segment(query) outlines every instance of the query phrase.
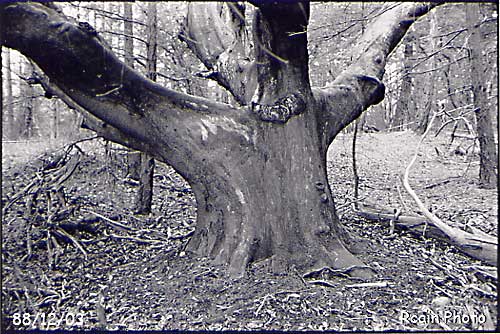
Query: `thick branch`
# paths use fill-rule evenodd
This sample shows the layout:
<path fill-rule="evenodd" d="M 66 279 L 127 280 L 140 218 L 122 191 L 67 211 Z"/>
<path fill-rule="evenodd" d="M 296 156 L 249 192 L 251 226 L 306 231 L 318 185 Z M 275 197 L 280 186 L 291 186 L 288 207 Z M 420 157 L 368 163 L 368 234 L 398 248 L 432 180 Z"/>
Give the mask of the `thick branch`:
<path fill-rule="evenodd" d="M 437 2 L 430 3 L 403 3 L 385 12 L 368 25 L 366 31 L 352 50 L 351 54 L 352 64 L 335 79 L 332 85 L 323 89 L 315 90 L 315 97 L 321 107 L 326 107 L 327 109 L 317 108 L 321 113 L 320 117 L 323 121 L 322 133 L 324 137 L 322 141 L 329 144 L 336 134 L 355 119 L 371 105 L 378 103 L 384 98 L 384 86 L 381 82 L 388 57 L 404 36 L 412 24 L 419 18 L 441 3 Z"/>
<path fill-rule="evenodd" d="M 169 163 L 181 173 L 187 173 L 194 158 L 191 151 L 192 145 L 214 145 L 218 138 L 233 139 L 234 143 L 229 140 L 227 146 L 236 146 L 240 137 L 251 139 L 250 128 L 239 125 L 242 117 L 248 122 L 248 112 L 235 109 L 227 105 L 180 93 L 164 88 L 141 75 L 120 61 L 112 52 L 91 26 L 86 23 L 77 23 L 55 10 L 38 3 L 12 3 L 3 7 L 3 41 L 7 47 L 16 49 L 34 61 L 60 90 L 79 106 L 116 131 L 118 141 L 124 143 L 124 137 L 130 138 L 129 145 L 136 148 L 131 142 L 142 143 L 143 147 L 153 148 L 155 152 L 147 151 L 161 160 Z M 220 120 L 224 131 L 208 131 L 209 139 L 205 124 L 217 124 Z"/>
<path fill-rule="evenodd" d="M 251 61 L 252 55 L 249 54 L 249 42 L 245 27 L 245 5 L 234 3 L 194 3 L 189 4 L 187 17 L 186 17 L 181 38 L 209 70 L 208 78 L 213 79 L 230 92 L 240 104 L 244 105 L 248 104 L 256 88 L 255 79 L 255 67 Z"/>
<path fill-rule="evenodd" d="M 309 3 L 305 1 L 294 3 L 272 3 L 264 1 L 255 3 L 259 7 L 254 17 L 253 30 L 257 69 L 257 80 L 258 84 L 257 91 L 252 99 L 252 110 L 263 120 L 285 123 L 291 116 L 300 114 L 306 109 L 301 106 L 310 100 L 311 92 L 309 78 L 307 40 L 307 28 L 309 17 Z M 294 102 L 287 108 L 283 108 L 284 100 Z"/>
<path fill-rule="evenodd" d="M 46 97 L 58 96 L 69 108 L 74 110 L 82 115 L 84 119 L 83 120 L 82 127 L 92 130 L 98 135 L 106 139 L 143 152 L 154 152 L 154 149 L 148 145 L 142 142 L 136 140 L 132 137 L 126 135 L 119 130 L 101 121 L 79 105 L 61 90 L 61 89 L 51 82 L 49 78 L 44 73 L 35 72 L 30 79 L 32 84 L 40 84 L 45 91 Z"/>

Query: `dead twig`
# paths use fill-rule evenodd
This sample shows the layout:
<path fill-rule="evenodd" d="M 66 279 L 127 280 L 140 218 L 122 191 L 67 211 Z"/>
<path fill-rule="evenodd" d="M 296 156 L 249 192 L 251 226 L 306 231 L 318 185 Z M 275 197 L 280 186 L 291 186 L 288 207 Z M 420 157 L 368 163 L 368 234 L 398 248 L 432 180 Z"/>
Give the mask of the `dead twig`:
<path fill-rule="evenodd" d="M 324 272 L 327 271 L 334 275 L 338 275 L 351 278 L 348 274 L 351 271 L 357 269 L 372 269 L 372 268 L 368 266 L 364 266 L 354 265 L 346 268 L 340 269 L 334 269 L 330 267 L 326 266 L 316 269 L 314 269 L 302 275 L 303 278 L 315 277 Z"/>
<path fill-rule="evenodd" d="M 269 298 L 273 298 L 274 300 L 274 296 L 270 294 L 266 294 L 263 299 L 256 311 L 254 312 L 255 316 L 258 316 L 261 310 L 266 302 Z"/>
<path fill-rule="evenodd" d="M 361 283 L 355 284 L 345 285 L 345 287 L 350 288 L 363 288 L 384 287 L 388 287 L 389 284 L 388 283 L 384 281 L 385 282 L 375 282 Z"/>
<path fill-rule="evenodd" d="M 57 228 L 54 232 L 64 237 L 69 239 L 82 253 L 84 255 L 84 259 L 87 260 L 88 258 L 88 254 L 86 251 L 77 239 L 70 234 L 61 228 Z"/>
<path fill-rule="evenodd" d="M 194 234 L 194 230 L 193 230 L 189 232 L 181 235 L 172 235 L 168 237 L 168 239 L 175 240 L 184 239 L 189 237 L 193 235 Z"/>
<path fill-rule="evenodd" d="M 337 286 L 325 280 L 308 280 L 310 281 L 306 281 L 310 284 L 323 286 L 328 287 L 334 288 L 337 287 Z"/>
<path fill-rule="evenodd" d="M 111 237 L 111 238 L 129 240 L 134 241 L 140 243 L 148 244 L 149 243 L 165 243 L 165 241 L 156 239 L 144 239 L 131 236 L 121 236 L 110 233 L 104 232 L 104 235 Z"/>
<path fill-rule="evenodd" d="M 111 219 L 104 216 L 94 211 L 87 209 L 82 209 L 82 211 L 92 214 L 100 218 L 105 222 L 112 226 L 121 230 L 132 231 L 136 231 L 138 230 L 132 227 L 128 226 L 127 226 Z"/>

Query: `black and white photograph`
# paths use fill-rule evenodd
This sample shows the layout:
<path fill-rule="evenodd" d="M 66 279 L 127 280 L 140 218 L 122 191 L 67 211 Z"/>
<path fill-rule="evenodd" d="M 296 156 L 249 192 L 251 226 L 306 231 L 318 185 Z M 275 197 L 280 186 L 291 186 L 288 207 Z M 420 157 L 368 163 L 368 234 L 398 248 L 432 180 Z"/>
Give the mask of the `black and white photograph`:
<path fill-rule="evenodd" d="M 134 331 L 421 332 L 498 332 L 498 100 L 498 2 L 247 1 L 208 2 L 148 1 L 1 1 L 0 8 L 2 150 L 1 215 L 1 332 L 46 331 Z"/>

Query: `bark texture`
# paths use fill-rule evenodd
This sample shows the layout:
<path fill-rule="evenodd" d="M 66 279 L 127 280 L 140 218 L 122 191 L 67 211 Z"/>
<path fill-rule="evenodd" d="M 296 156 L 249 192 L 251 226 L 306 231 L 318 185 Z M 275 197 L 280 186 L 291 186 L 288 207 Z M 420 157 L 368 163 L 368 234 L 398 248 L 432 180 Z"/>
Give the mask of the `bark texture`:
<path fill-rule="evenodd" d="M 397 102 L 396 101 L 395 111 L 391 127 L 396 131 L 403 131 L 405 122 L 408 118 L 408 115 L 412 115 L 414 111 L 414 104 L 412 100 L 412 77 L 411 79 L 412 62 L 411 58 L 413 55 L 413 39 L 407 38 L 405 41 L 403 55 L 403 77 L 401 81 L 401 85 Z"/>
<path fill-rule="evenodd" d="M 123 5 L 124 19 L 125 17 L 123 29 L 124 37 L 124 52 L 125 64 L 131 68 L 134 68 L 134 42 L 133 35 L 134 37 L 133 22 L 133 17 L 132 4 L 129 2 L 124 2 Z M 141 159 L 140 152 L 130 150 L 127 155 L 128 169 L 128 175 L 131 179 L 139 181 L 140 175 L 139 171 L 140 169 Z"/>
<path fill-rule="evenodd" d="M 44 85 L 63 95 L 85 116 L 87 126 L 109 139 L 148 153 L 156 159 L 171 164 L 191 185 L 197 201 L 197 228 L 188 246 L 189 250 L 227 264 L 229 272 L 236 276 L 243 274 L 248 263 L 269 258 L 270 267 L 279 272 L 293 267 L 302 270 L 327 266 L 345 270 L 354 276 L 367 277 L 373 273 L 346 249 L 326 174 L 326 153 L 329 145 L 339 131 L 355 119 L 369 106 L 383 100 L 384 86 L 381 81 L 386 60 L 412 23 L 437 4 L 402 4 L 387 11 L 369 25 L 352 54 L 352 62 L 329 88 L 315 89 L 310 88 L 308 69 L 307 32 L 309 3 L 271 4 L 253 1 L 253 5 L 199 3 L 191 4 L 182 37 L 209 69 L 207 76 L 217 81 L 229 91 L 241 105 L 237 108 L 164 88 L 145 78 L 118 60 L 95 31 L 40 4 L 32 3 L 16 3 L 5 6 L 6 20 L 5 42 L 34 60 L 51 80 Z M 252 35 L 254 53 L 247 51 L 250 29 Z M 53 57 L 61 59 L 55 67 Z"/>
<path fill-rule="evenodd" d="M 155 163 L 153 158 L 146 153 L 140 153 L 139 184 L 139 190 L 136 196 L 136 213 L 143 214 L 147 214 L 151 213 L 153 193 L 153 180 Z M 148 18 L 147 23 L 147 43 L 146 47 L 147 53 L 147 76 L 151 81 L 156 81 L 157 77 L 157 36 L 158 32 L 157 17 L 157 4 L 153 2 L 148 2 L 147 14 Z"/>
<path fill-rule="evenodd" d="M 35 97 L 35 90 L 33 86 L 29 81 L 29 78 L 31 78 L 33 71 L 33 66 L 28 62 L 20 62 L 20 71 L 24 78 L 28 78 L 25 83 L 21 86 L 21 91 L 20 95 L 24 97 L 23 98 L 21 105 L 23 116 L 22 121 L 20 125 L 20 136 L 25 139 L 29 139 L 33 137 L 34 133 L 34 121 L 33 123 L 34 111 L 37 109 L 35 105 L 37 101 Z"/>
<path fill-rule="evenodd" d="M 471 29 L 471 35 L 469 39 L 469 43 L 471 71 L 471 78 L 473 89 L 473 99 L 475 108 L 475 116 L 480 149 L 480 162 L 479 181 L 482 187 L 487 188 L 494 188 L 498 186 L 498 177 L 497 173 L 498 163 L 498 158 L 493 129 L 491 112 L 488 107 L 487 84 L 484 79 L 484 75 L 488 70 L 486 64 L 486 56 L 482 54 L 481 45 L 484 45 L 484 39 L 479 26 L 481 20 L 479 8 L 479 4 L 469 5 L 465 6 L 468 25 Z"/>
<path fill-rule="evenodd" d="M 5 95 L 2 101 L 2 105 L 6 106 L 2 111 L 2 115 L 4 119 L 3 127 L 4 135 L 7 139 L 12 139 L 14 123 L 14 115 L 13 92 L 12 88 L 11 65 L 10 49 L 5 49 L 5 67 L 5 71 L 1 71 L 5 73 L 5 83 L 1 82 L 5 85 Z"/>

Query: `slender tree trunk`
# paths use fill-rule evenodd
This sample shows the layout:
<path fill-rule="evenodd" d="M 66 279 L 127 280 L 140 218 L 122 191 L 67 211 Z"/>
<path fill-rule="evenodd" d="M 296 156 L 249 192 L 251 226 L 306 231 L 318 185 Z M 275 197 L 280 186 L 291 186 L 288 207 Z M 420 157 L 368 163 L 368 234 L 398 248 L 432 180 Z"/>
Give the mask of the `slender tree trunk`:
<path fill-rule="evenodd" d="M 51 118 L 52 120 L 51 129 L 52 127 L 52 134 L 51 134 L 53 139 L 57 139 L 59 134 L 58 133 L 59 122 L 58 117 L 59 111 L 56 109 L 58 109 L 57 104 L 57 100 L 55 99 L 53 99 L 50 104 L 51 107 L 50 107 L 52 114 Z"/>
<path fill-rule="evenodd" d="M 33 118 L 35 105 L 34 104 L 34 99 L 35 91 L 33 86 L 27 83 L 23 83 L 20 96 L 23 102 L 22 103 L 23 116 L 22 123 L 20 131 L 22 137 L 28 140 L 32 138 L 33 134 Z M 21 72 L 25 78 L 29 78 L 32 75 L 33 69 L 30 63 L 26 61 L 22 61 L 20 64 Z"/>
<path fill-rule="evenodd" d="M 151 212 L 153 192 L 154 160 L 151 156 L 146 153 L 140 152 L 140 159 L 139 182 L 139 190 L 136 196 L 136 212 L 139 214 L 146 214 Z M 157 20 L 157 4 L 153 2 L 149 2 L 147 12 L 148 17 L 147 36 L 147 77 L 155 82 L 157 78 L 157 35 L 158 31 Z"/>
<path fill-rule="evenodd" d="M 491 112 L 488 107 L 487 94 L 487 84 L 483 75 L 489 70 L 486 64 L 486 57 L 482 51 L 485 44 L 484 38 L 481 32 L 479 24 L 482 18 L 480 14 L 480 4 L 465 4 L 467 23 L 471 30 L 471 35 L 469 39 L 469 43 L 471 71 L 470 72 L 473 89 L 473 99 L 475 108 L 475 114 L 480 150 L 480 160 L 479 183 L 484 188 L 494 188 L 498 186 L 498 177 L 497 173 L 498 159 L 493 130 Z"/>
<path fill-rule="evenodd" d="M 435 99 L 435 92 L 436 88 L 435 82 L 437 78 L 435 71 L 432 71 L 427 74 L 428 78 L 426 88 L 427 94 L 424 106 L 417 120 L 416 133 L 422 134 L 426 131 L 431 115 L 432 110 L 437 106 Z M 437 18 L 435 13 L 430 13 L 430 36 L 435 36 L 437 29 Z M 437 48 L 436 38 L 434 37 L 430 39 L 431 45 L 431 53 L 433 53 Z M 436 60 L 437 55 L 435 55 L 429 60 L 429 65 L 430 69 L 435 68 Z"/>
<path fill-rule="evenodd" d="M 134 69 L 134 42 L 133 38 L 134 34 L 132 19 L 133 21 L 133 16 L 132 3 L 128 2 L 123 2 L 124 22 L 124 44 L 125 64 Z M 128 165 L 128 174 L 131 179 L 139 181 L 140 179 L 140 173 L 141 157 L 140 152 L 130 150 L 127 155 Z"/>
<path fill-rule="evenodd" d="M 5 53 L 5 71 L 1 70 L 5 73 L 5 80 L 1 82 L 5 85 L 5 96 L 3 100 L 3 104 L 5 107 L 2 114 L 5 118 L 4 129 L 6 138 L 11 140 L 13 131 L 14 123 L 14 110 L 13 97 L 12 82 L 11 63 L 10 50 L 6 48 L 2 48 Z"/>
<path fill-rule="evenodd" d="M 132 3 L 128 2 L 124 2 L 123 5 L 124 27 L 123 26 L 124 36 L 124 52 L 125 64 L 134 69 L 134 42 L 133 38 L 134 34 L 132 19 L 133 21 L 133 16 Z"/>
<path fill-rule="evenodd" d="M 413 47 L 413 39 L 411 36 L 407 36 L 404 44 L 403 59 L 403 77 L 401 81 L 401 85 L 397 102 L 396 103 L 393 121 L 390 127 L 395 131 L 400 131 L 404 130 L 404 125 L 408 120 L 408 116 L 413 114 L 414 104 L 413 100 L 412 85 L 413 87 L 411 73 L 412 67 Z"/>
<path fill-rule="evenodd" d="M 357 168 L 356 151 L 356 143 L 360 124 L 359 119 L 354 121 L 354 128 L 352 142 L 352 158 L 353 180 L 353 185 L 354 201 L 355 199 L 354 206 L 356 210 L 358 206 L 357 201 L 359 197 L 359 177 Z M 361 20 L 362 24 L 361 29 L 362 34 L 366 33 L 365 32 L 365 24 L 363 20 L 364 16 L 364 2 L 361 3 Z"/>

